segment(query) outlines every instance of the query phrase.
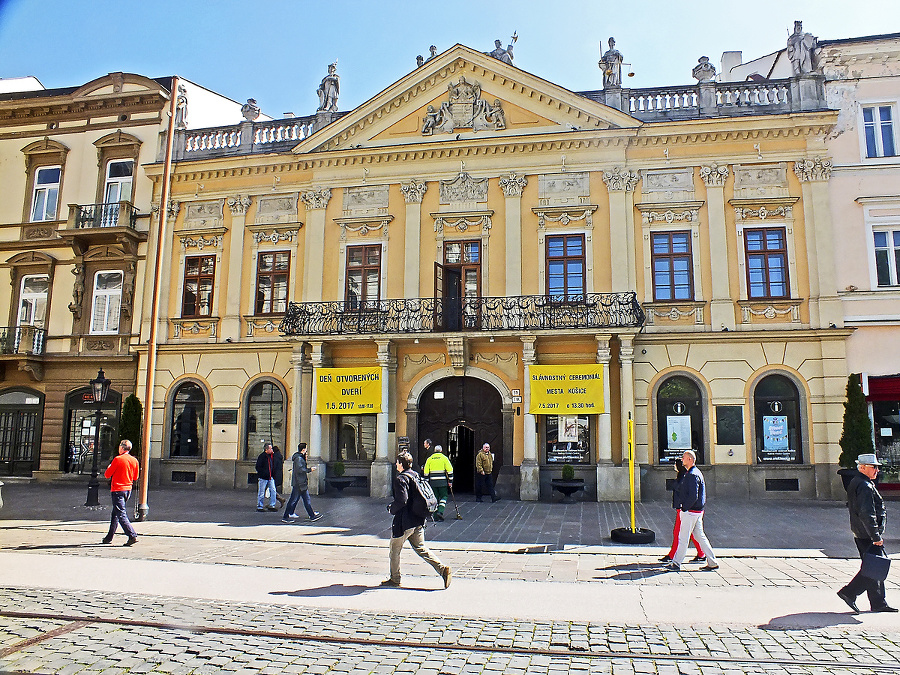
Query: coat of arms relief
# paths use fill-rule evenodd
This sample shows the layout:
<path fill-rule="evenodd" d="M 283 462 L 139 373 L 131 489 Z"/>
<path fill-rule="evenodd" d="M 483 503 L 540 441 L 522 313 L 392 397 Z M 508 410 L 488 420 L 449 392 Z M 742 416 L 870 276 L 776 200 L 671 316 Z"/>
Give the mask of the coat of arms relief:
<path fill-rule="evenodd" d="M 505 114 L 498 98 L 491 104 L 481 97 L 481 87 L 477 82 L 469 83 L 461 76 L 459 81 L 448 85 L 448 100 L 442 103 L 437 111 L 434 106 L 429 105 L 423 122 L 422 135 L 431 135 L 438 133 L 450 133 L 458 129 L 471 129 L 475 131 L 488 129 L 493 130 L 501 130 L 506 128 Z"/>

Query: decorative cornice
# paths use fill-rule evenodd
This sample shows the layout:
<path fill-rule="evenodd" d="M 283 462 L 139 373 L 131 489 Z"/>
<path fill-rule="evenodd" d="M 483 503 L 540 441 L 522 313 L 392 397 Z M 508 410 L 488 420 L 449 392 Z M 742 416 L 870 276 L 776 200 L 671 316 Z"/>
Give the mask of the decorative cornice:
<path fill-rule="evenodd" d="M 640 179 L 639 173 L 618 167 L 614 167 L 613 171 L 604 171 L 602 177 L 610 192 L 615 191 L 622 191 L 633 192 Z"/>
<path fill-rule="evenodd" d="M 322 209 L 326 208 L 331 197 L 331 189 L 326 187 L 307 191 L 301 193 L 300 197 L 308 210 L 313 209 Z"/>
<path fill-rule="evenodd" d="M 737 222 L 747 219 L 756 219 L 763 220 L 774 217 L 789 219 L 793 217 L 792 206 L 798 201 L 800 197 L 761 197 L 755 198 L 732 199 L 727 202 L 734 207 Z"/>
<path fill-rule="evenodd" d="M 522 197 L 523 188 L 527 185 L 527 180 L 524 176 L 518 175 L 514 172 L 510 172 L 509 176 L 504 176 L 499 179 L 500 186 L 507 198 L 514 197 Z"/>
<path fill-rule="evenodd" d="M 227 198 L 227 203 L 230 208 L 233 215 L 244 215 L 251 203 L 251 197 L 244 195 L 236 195 L 231 197 Z"/>
<path fill-rule="evenodd" d="M 268 233 L 263 230 L 254 231 L 253 234 L 254 243 L 258 244 L 264 242 L 269 242 L 275 244 L 284 241 L 288 241 L 293 243 L 297 233 L 297 229 L 281 230 L 275 229 Z"/>
<path fill-rule="evenodd" d="M 652 224 L 656 222 L 664 222 L 670 224 L 677 222 L 684 222 L 686 223 L 698 221 L 698 209 L 690 209 L 678 210 L 668 209 L 664 211 L 642 211 L 642 219 L 644 224 Z"/>
<path fill-rule="evenodd" d="M 400 188 L 407 204 L 414 203 L 421 203 L 423 199 L 424 195 L 427 190 L 427 184 L 423 181 L 418 181 L 413 179 L 407 183 L 402 183 Z"/>
<path fill-rule="evenodd" d="M 592 229 L 593 225 L 592 220 L 592 213 L 598 209 L 598 205 L 573 205 L 571 206 L 539 207 L 533 207 L 531 211 L 538 216 L 538 221 L 539 229 L 545 229 L 547 221 L 565 226 L 573 222 L 584 220 L 588 229 Z"/>
<path fill-rule="evenodd" d="M 704 183 L 707 187 L 724 186 L 726 180 L 729 174 L 729 170 L 727 166 L 720 166 L 716 164 L 712 164 L 708 166 L 701 166 L 700 175 Z"/>
<path fill-rule="evenodd" d="M 798 178 L 801 182 L 816 181 L 826 181 L 830 178 L 833 167 L 833 163 L 830 158 L 818 157 L 799 160 L 794 163 L 794 171 Z"/>
<path fill-rule="evenodd" d="M 201 251 L 207 247 L 211 247 L 220 248 L 223 240 L 223 235 L 219 234 L 212 235 L 208 240 L 203 234 L 196 238 L 188 235 L 181 235 L 179 239 L 183 249 L 196 248 Z"/>

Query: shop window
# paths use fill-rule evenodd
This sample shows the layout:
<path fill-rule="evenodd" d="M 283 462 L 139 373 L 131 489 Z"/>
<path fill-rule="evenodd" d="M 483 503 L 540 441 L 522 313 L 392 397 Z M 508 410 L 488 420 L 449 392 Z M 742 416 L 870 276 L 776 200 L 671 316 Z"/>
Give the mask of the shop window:
<path fill-rule="evenodd" d="M 202 456 L 205 439 L 205 425 L 206 397 L 202 388 L 194 382 L 186 382 L 178 387 L 173 398 L 171 417 L 171 431 L 169 456 L 174 457 L 189 457 L 198 458 Z"/>
<path fill-rule="evenodd" d="M 185 265 L 182 310 L 182 318 L 191 318 L 210 317 L 211 313 L 215 275 L 215 255 L 211 256 L 195 256 L 185 258 Z"/>
<path fill-rule="evenodd" d="M 347 248 L 346 259 L 346 280 L 345 299 L 348 309 L 357 309 L 361 307 L 376 307 L 380 296 L 381 256 L 381 245 L 372 245 L 370 246 L 352 246 Z"/>
<path fill-rule="evenodd" d="M 546 236 L 547 294 L 552 301 L 560 302 L 571 301 L 580 301 L 584 299 L 585 289 L 585 242 L 583 234 Z"/>
<path fill-rule="evenodd" d="M 657 431 L 657 459 L 660 464 L 669 463 L 682 456 L 687 449 L 696 452 L 698 464 L 706 464 L 704 436 L 703 403 L 699 387 L 691 378 L 684 376 L 673 376 L 665 380 L 659 387 L 656 397 Z"/>
<path fill-rule="evenodd" d="M 781 464 L 802 463 L 802 455 L 800 421 L 800 399 L 797 387 L 788 377 L 776 374 L 763 377 L 756 386 L 754 392 L 754 403 L 756 435 L 756 455 L 758 464 Z"/>
<path fill-rule="evenodd" d="M 744 229 L 744 237 L 747 268 L 748 298 L 753 299 L 786 298 L 790 296 L 788 277 L 788 257 L 785 228 L 763 228 L 761 229 Z"/>
<path fill-rule="evenodd" d="M 121 310 L 121 303 L 123 284 L 123 273 L 119 271 L 102 271 L 96 273 L 94 282 L 90 333 L 95 334 L 113 334 L 118 333 Z"/>
<path fill-rule="evenodd" d="M 260 253 L 258 257 L 255 313 L 259 315 L 264 314 L 278 314 L 286 312 L 288 295 L 288 285 L 290 262 L 290 252 L 283 252 Z"/>
<path fill-rule="evenodd" d="M 546 415 L 545 420 L 546 464 L 592 464 L 591 443 L 589 417 L 585 415 Z"/>
<path fill-rule="evenodd" d="M 660 232 L 651 234 L 651 257 L 654 301 L 688 301 L 694 299 L 693 288 L 693 268 L 690 232 Z"/>
<path fill-rule="evenodd" d="M 281 449 L 283 455 L 287 455 L 285 444 L 285 397 L 281 388 L 272 381 L 259 381 L 250 389 L 245 408 L 245 425 L 244 458 L 253 461 L 262 450 L 265 443 L 271 443 Z"/>
<path fill-rule="evenodd" d="M 357 461 L 370 462 L 375 458 L 376 444 L 376 415 L 362 415 L 354 416 L 342 415 L 336 416 L 337 434 L 337 443 L 335 459 L 339 461 Z"/>

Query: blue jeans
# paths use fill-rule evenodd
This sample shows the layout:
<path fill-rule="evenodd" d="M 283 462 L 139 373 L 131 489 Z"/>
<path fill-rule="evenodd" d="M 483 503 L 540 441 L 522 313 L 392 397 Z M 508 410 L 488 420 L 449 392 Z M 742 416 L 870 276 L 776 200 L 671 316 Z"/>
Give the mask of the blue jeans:
<path fill-rule="evenodd" d="M 264 501 L 266 490 L 267 488 L 269 491 L 269 507 L 274 509 L 276 502 L 276 490 L 274 478 L 266 479 L 259 478 L 258 481 L 258 493 L 257 508 L 264 508 Z"/>
<path fill-rule="evenodd" d="M 114 491 L 109 494 L 111 494 L 112 506 L 112 512 L 109 531 L 107 537 L 112 538 L 116 531 L 117 524 L 121 524 L 123 531 L 131 538 L 136 538 L 137 534 L 130 522 L 127 515 L 126 503 L 130 495 L 130 491 Z"/>
<path fill-rule="evenodd" d="M 292 491 L 286 506 L 283 516 L 283 518 L 288 518 L 294 511 L 301 498 L 302 499 L 309 518 L 313 518 L 315 516 L 315 512 L 312 507 L 308 489 L 301 489 L 297 487 L 292 487 Z"/>

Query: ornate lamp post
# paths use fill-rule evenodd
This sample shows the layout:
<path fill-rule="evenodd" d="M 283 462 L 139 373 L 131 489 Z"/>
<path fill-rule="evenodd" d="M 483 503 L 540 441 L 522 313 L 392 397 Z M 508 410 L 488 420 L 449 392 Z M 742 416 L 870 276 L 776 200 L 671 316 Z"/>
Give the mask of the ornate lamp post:
<path fill-rule="evenodd" d="M 101 367 L 96 378 L 90 381 L 94 401 L 97 406 L 91 476 L 88 486 L 87 498 L 85 506 L 99 506 L 99 487 L 97 461 L 100 442 L 100 423 L 102 406 L 106 399 L 111 381 L 105 377 L 103 369 Z"/>

